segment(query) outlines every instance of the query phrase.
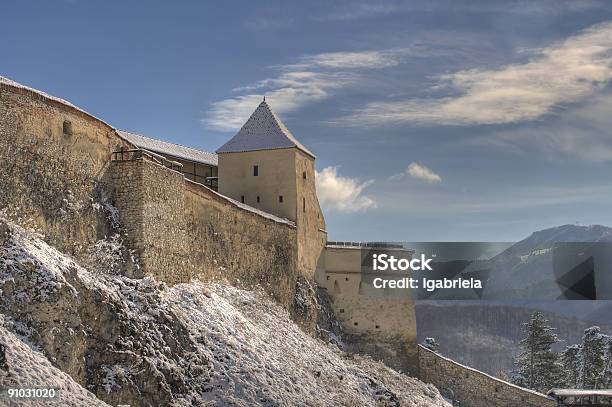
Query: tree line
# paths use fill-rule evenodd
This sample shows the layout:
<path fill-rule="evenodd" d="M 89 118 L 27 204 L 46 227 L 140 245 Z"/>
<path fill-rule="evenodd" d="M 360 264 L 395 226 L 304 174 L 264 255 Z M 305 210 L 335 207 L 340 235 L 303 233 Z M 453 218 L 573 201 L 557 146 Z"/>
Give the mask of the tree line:
<path fill-rule="evenodd" d="M 556 329 L 549 325 L 549 321 L 545 319 L 543 313 L 536 311 L 532 315 L 529 321 L 522 324 L 522 329 L 526 336 L 520 341 L 520 352 L 514 360 L 514 368 L 509 375 L 510 381 L 514 384 L 544 393 L 553 388 L 595 389 L 608 388 L 612 387 L 612 336 L 601 332 L 599 326 L 593 326 L 585 330 L 580 343 L 567 346 L 560 353 L 553 350 L 554 345 L 561 342 L 556 333 Z"/>

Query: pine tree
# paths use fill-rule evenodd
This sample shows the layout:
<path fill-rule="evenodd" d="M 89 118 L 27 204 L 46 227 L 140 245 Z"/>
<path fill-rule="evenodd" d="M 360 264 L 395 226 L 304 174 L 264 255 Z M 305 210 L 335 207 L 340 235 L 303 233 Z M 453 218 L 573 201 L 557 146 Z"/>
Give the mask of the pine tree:
<path fill-rule="evenodd" d="M 541 312 L 534 312 L 531 317 L 530 321 L 522 324 L 523 331 L 527 336 L 519 343 L 522 350 L 515 360 L 515 369 L 512 373 L 511 379 L 515 384 L 529 388 L 544 393 L 559 384 L 561 376 L 561 366 L 559 362 L 557 354 L 552 350 L 552 346 L 559 342 L 555 329 L 548 325 L 548 321 L 546 320 Z"/>
<path fill-rule="evenodd" d="M 602 333 L 598 326 L 587 328 L 584 332 L 580 354 L 580 364 L 579 381 L 582 388 L 587 389 L 594 389 L 606 387 L 605 379 L 605 375 L 607 368 L 607 349 L 609 345 L 610 337 Z"/>
<path fill-rule="evenodd" d="M 423 344 L 424 347 L 432 351 L 437 353 L 440 345 L 439 344 L 433 337 L 428 337 L 424 339 Z"/>
<path fill-rule="evenodd" d="M 560 356 L 560 361 L 563 367 L 563 375 L 562 380 L 564 387 L 571 388 L 579 388 L 580 384 L 579 380 L 580 376 L 580 359 L 581 345 L 573 345 L 567 346 Z"/>

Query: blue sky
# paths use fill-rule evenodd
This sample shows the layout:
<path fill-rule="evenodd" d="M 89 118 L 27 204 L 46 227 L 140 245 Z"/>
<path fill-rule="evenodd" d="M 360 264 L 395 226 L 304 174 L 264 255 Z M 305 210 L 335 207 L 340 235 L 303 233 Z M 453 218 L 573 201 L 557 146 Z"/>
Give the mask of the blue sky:
<path fill-rule="evenodd" d="M 509 241 L 521 239 L 536 230 L 567 223 L 612 225 L 612 87 L 612 5 L 608 2 L 519 1 L 341 2 L 242 2 L 6 1 L 2 7 L 0 75 L 66 99 L 122 129 L 213 151 L 234 134 L 263 96 L 297 137 L 317 155 L 318 182 L 331 239 L 415 241 Z"/>

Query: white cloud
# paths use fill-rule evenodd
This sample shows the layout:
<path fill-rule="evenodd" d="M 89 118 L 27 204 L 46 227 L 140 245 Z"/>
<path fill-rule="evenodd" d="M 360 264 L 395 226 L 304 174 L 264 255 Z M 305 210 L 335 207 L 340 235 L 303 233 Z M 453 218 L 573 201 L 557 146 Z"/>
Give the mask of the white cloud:
<path fill-rule="evenodd" d="M 293 112 L 308 104 L 329 98 L 337 90 L 358 83 L 359 75 L 356 71 L 367 69 L 380 69 L 398 65 L 407 54 L 417 51 L 407 49 L 388 49 L 390 50 L 351 52 L 335 52 L 304 56 L 298 59 L 297 63 L 274 67 L 279 71 L 276 76 L 262 80 L 250 85 L 234 89 L 234 92 L 243 93 L 242 95 L 214 102 L 202 121 L 210 129 L 221 131 L 233 131 L 238 129 L 247 119 L 262 99 L 264 94 L 271 103 L 275 111 L 280 114 Z"/>
<path fill-rule="evenodd" d="M 605 87 L 612 78 L 612 22 L 594 26 L 557 44 L 543 49 L 528 62 L 509 65 L 493 70 L 478 69 L 464 70 L 442 76 L 436 86 L 437 90 L 447 88 L 456 95 L 429 99 L 413 99 L 389 102 L 373 102 L 339 121 L 359 125 L 373 125 L 407 123 L 462 125 L 512 123 L 537 119 L 551 112 L 560 105 L 580 101 Z"/>
<path fill-rule="evenodd" d="M 355 179 L 338 175 L 337 171 L 338 167 L 328 167 L 316 173 L 316 185 L 318 197 L 322 206 L 327 208 L 344 212 L 357 212 L 376 207 L 376 203 L 372 198 L 362 195 L 363 190 L 373 182 L 372 180 L 361 183 Z"/>
<path fill-rule="evenodd" d="M 396 174 L 389 178 L 393 180 L 398 180 L 406 177 L 407 176 L 417 179 L 425 181 L 429 183 L 437 183 L 442 181 L 441 177 L 430 169 L 423 165 L 413 162 L 402 173 Z"/>
<path fill-rule="evenodd" d="M 299 64 L 287 65 L 288 68 L 300 67 L 317 67 L 337 69 L 376 69 L 396 66 L 400 64 L 404 55 L 409 51 L 405 49 L 391 49 L 387 50 L 354 52 L 335 52 L 312 55 L 301 57 Z"/>

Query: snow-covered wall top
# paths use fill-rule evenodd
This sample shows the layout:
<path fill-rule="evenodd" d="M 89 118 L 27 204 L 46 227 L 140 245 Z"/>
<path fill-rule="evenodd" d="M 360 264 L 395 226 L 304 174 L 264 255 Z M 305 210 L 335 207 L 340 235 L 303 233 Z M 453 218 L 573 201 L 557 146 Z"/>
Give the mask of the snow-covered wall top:
<path fill-rule="evenodd" d="M 517 386 L 456 362 L 426 348 L 419 344 L 419 370 L 421 379 L 425 382 L 431 383 L 438 387 L 443 395 L 448 398 L 460 401 L 462 405 L 467 405 L 471 407 L 554 407 L 557 403 L 550 398 L 537 392 Z"/>

